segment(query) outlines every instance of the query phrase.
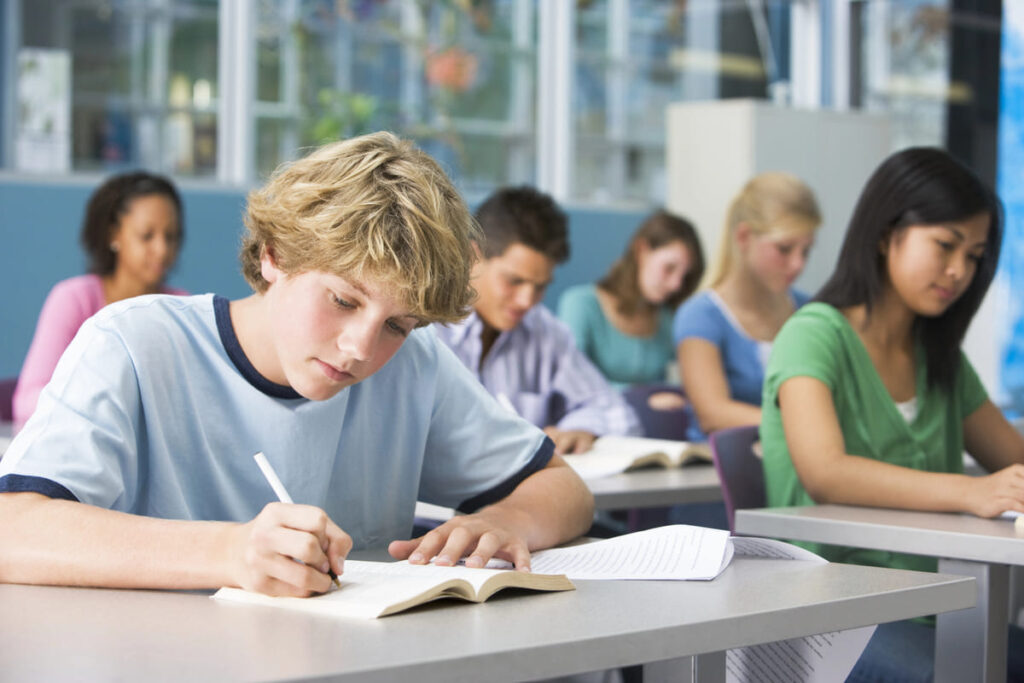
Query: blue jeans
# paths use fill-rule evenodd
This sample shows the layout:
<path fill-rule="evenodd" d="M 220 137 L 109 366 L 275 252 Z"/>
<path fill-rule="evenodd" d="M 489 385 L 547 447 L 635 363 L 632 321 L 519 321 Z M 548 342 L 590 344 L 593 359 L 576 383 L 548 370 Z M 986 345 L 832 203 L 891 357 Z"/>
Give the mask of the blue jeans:
<path fill-rule="evenodd" d="M 901 621 L 879 625 L 847 680 L 847 683 L 927 683 L 932 681 L 934 673 L 935 627 L 911 621 Z M 1008 652 L 1007 681 L 1013 683 L 1024 681 L 1024 631 L 1015 625 L 1009 625 L 1007 651 Z"/>

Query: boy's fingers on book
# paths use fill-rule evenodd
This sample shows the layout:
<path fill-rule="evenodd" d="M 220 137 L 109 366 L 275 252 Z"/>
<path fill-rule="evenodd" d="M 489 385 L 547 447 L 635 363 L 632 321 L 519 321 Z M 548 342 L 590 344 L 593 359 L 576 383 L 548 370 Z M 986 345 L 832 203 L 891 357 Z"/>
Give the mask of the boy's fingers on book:
<path fill-rule="evenodd" d="M 409 541 L 409 546 L 404 549 L 407 551 L 407 559 L 412 564 L 424 564 L 430 561 L 440 550 L 443 546 L 447 538 L 447 533 L 440 530 L 444 528 L 444 524 L 443 526 L 432 530 L 417 539 Z"/>
<path fill-rule="evenodd" d="M 498 534 L 491 531 L 483 533 L 479 538 L 475 548 L 466 561 L 466 566 L 479 568 L 485 566 L 489 560 L 499 552 L 505 544 L 505 540 Z"/>
<path fill-rule="evenodd" d="M 454 528 L 449 527 L 447 537 L 442 548 L 436 554 L 433 561 L 435 565 L 448 566 L 456 564 L 464 555 L 477 538 L 476 534 L 464 526 L 455 526 Z"/>

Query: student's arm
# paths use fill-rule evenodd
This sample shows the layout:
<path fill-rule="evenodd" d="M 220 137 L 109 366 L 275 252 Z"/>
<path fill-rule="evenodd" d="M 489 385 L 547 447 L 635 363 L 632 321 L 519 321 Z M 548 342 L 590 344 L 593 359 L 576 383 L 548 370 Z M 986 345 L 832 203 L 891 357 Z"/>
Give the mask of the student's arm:
<path fill-rule="evenodd" d="M 351 539 L 317 507 L 272 503 L 247 524 L 156 519 L 118 512 L 68 500 L 52 499 L 38 493 L 0 493 L 0 582 L 133 588 L 196 589 L 236 586 L 273 595 L 305 596 L 328 590 L 331 580 L 325 572 L 328 556 L 336 574 L 343 574 L 343 560 L 351 547 Z"/>
<path fill-rule="evenodd" d="M 467 566 L 481 567 L 493 557 L 509 560 L 519 569 L 528 569 L 530 565 L 530 551 L 550 547 L 582 535 L 591 525 L 593 514 L 593 497 L 578 475 L 556 454 L 546 467 L 527 477 L 505 498 L 470 515 L 457 516 L 421 537 L 405 541 L 393 541 L 388 549 L 393 557 L 416 563 L 426 563 L 436 556 L 435 564 L 449 565 L 468 555 Z"/>
<path fill-rule="evenodd" d="M 963 475 L 920 471 L 846 453 L 844 443 L 831 392 L 825 383 L 812 377 L 798 376 L 785 380 L 780 386 L 778 397 L 786 441 L 795 470 L 808 494 L 818 503 L 833 503 L 930 511 L 963 511 L 989 518 L 1010 509 L 1024 512 L 1024 466 L 1019 465 L 994 475 L 978 478 Z M 975 418 L 977 410 L 964 424 Z M 971 432 L 979 425 L 971 425 Z"/>
<path fill-rule="evenodd" d="M 682 382 L 702 430 L 706 433 L 726 428 L 761 423 L 761 410 L 759 406 L 734 400 L 731 397 L 719 348 L 713 342 L 697 337 L 689 337 L 682 340 L 676 348 Z"/>

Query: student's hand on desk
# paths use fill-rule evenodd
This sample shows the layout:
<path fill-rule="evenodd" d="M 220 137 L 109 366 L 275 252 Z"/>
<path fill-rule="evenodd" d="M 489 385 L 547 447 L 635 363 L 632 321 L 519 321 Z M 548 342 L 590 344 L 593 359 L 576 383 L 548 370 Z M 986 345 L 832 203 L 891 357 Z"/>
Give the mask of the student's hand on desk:
<path fill-rule="evenodd" d="M 979 516 L 987 518 L 995 517 L 1006 511 L 1011 510 L 1024 513 L 1024 465 L 1014 464 L 989 475 L 977 477 L 968 477 L 966 502 L 967 511 Z"/>
<path fill-rule="evenodd" d="M 327 592 L 333 580 L 327 574 L 329 567 L 341 576 L 344 560 L 352 546 L 351 537 L 330 520 L 323 510 L 314 506 L 280 503 L 269 503 L 253 521 L 238 526 L 232 551 L 232 571 L 238 585 L 245 589 L 275 596 L 306 597 L 313 594 Z"/>
<path fill-rule="evenodd" d="M 547 426 L 543 431 L 551 438 L 555 445 L 555 453 L 561 455 L 577 453 L 583 453 L 591 448 L 596 438 L 595 434 L 583 431 L 565 430 L 560 430 L 556 427 L 552 426 Z"/>
<path fill-rule="evenodd" d="M 405 541 L 393 541 L 388 548 L 390 554 L 397 559 L 408 559 L 411 564 L 427 564 L 432 558 L 435 565 L 452 566 L 462 558 L 466 556 L 466 565 L 470 567 L 484 567 L 492 557 L 510 561 L 517 570 L 530 571 L 530 553 L 525 539 L 515 535 L 484 511 L 476 514 L 455 517 L 420 537 Z"/>

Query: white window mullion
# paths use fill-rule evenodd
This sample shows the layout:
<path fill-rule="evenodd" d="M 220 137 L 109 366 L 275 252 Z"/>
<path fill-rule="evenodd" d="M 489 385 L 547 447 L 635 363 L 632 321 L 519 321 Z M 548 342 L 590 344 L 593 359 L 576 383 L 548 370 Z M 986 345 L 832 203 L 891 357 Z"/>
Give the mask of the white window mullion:
<path fill-rule="evenodd" d="M 530 147 L 528 143 L 537 89 L 531 89 L 536 68 L 525 56 L 532 48 L 533 0 L 516 0 L 512 25 L 512 40 L 513 51 L 509 120 L 511 129 L 505 132 L 511 136 L 507 171 L 509 179 L 522 180 L 530 177 Z"/>
<path fill-rule="evenodd" d="M 831 101 L 831 107 L 840 110 L 847 110 L 850 106 L 850 83 L 851 66 L 850 62 L 851 48 L 851 0 L 832 0 L 832 22 L 829 32 L 829 43 L 831 47 L 832 76 Z"/>
<path fill-rule="evenodd" d="M 796 107 L 818 108 L 821 104 L 821 58 L 822 54 L 821 15 L 819 0 L 798 0 L 792 4 L 791 17 L 791 50 L 792 102 Z"/>
<path fill-rule="evenodd" d="M 0 163 L 4 168 L 14 168 L 15 164 L 16 109 L 17 71 L 18 52 L 21 46 L 21 16 L 20 3 L 10 1 L 0 4 L 1 15 L 0 28 L 4 32 L 0 42 L 4 49 L 0 57 L 0 65 L 3 69 L 2 86 L 0 90 L 0 124 L 2 124 L 0 149 L 3 153 Z"/>
<path fill-rule="evenodd" d="M 540 189 L 550 194 L 558 201 L 563 202 L 569 198 L 571 187 L 570 179 L 573 142 L 571 120 L 575 3 L 564 1 L 540 3 L 538 19 L 537 102 L 537 184 Z"/>
<path fill-rule="evenodd" d="M 401 33 L 403 45 L 403 58 L 404 66 L 401 77 L 401 109 L 404 120 L 415 127 L 417 123 L 434 123 L 421 120 L 420 106 L 425 97 L 422 75 L 424 66 L 421 46 L 417 41 L 426 39 L 426 27 L 418 5 L 414 0 L 405 0 L 401 7 Z"/>
<path fill-rule="evenodd" d="M 254 176 L 253 164 L 253 118 L 250 105 L 254 100 L 254 68 L 252 56 L 254 49 L 253 15 L 254 7 L 246 0 L 221 0 L 219 5 L 218 76 L 219 82 L 217 152 L 217 178 L 227 184 L 247 185 Z"/>
<path fill-rule="evenodd" d="M 627 0 L 609 0 L 607 14 L 607 45 L 608 67 L 606 73 L 606 140 L 608 147 L 607 165 L 605 171 L 605 189 L 610 199 L 619 199 L 627 186 L 628 120 L 628 84 L 630 64 L 629 51 L 630 20 Z"/>

